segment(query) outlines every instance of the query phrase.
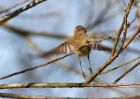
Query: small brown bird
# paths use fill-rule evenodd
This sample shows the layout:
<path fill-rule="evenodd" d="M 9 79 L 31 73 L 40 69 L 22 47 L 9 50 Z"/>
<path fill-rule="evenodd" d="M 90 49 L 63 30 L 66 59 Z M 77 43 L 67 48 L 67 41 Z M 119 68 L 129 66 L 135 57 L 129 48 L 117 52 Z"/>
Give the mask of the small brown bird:
<path fill-rule="evenodd" d="M 47 52 L 40 54 L 40 57 L 47 57 L 51 56 L 55 54 L 76 54 L 78 58 L 80 65 L 80 66 L 82 73 L 83 77 L 86 78 L 86 76 L 83 71 L 81 64 L 80 57 L 83 56 L 87 56 L 89 63 L 90 66 L 89 69 L 92 74 L 91 64 L 90 63 L 89 57 L 90 58 L 89 56 L 92 49 L 102 50 L 106 51 L 110 51 L 113 49 L 111 48 L 106 46 L 99 43 L 99 42 L 92 38 L 88 37 L 87 33 L 86 32 L 86 28 L 83 26 L 79 25 L 75 28 L 74 35 L 74 36 L 65 42 L 61 44 L 57 47 Z"/>

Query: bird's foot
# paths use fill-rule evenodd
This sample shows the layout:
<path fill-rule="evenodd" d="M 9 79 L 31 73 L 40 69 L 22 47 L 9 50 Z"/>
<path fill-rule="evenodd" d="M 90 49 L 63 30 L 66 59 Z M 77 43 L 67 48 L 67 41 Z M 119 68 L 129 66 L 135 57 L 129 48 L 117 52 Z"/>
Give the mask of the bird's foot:
<path fill-rule="evenodd" d="M 85 73 L 83 72 L 82 71 L 82 75 L 85 80 L 86 80 L 87 77 Z"/>
<path fill-rule="evenodd" d="M 93 72 L 92 69 L 92 68 L 88 68 L 90 72 L 91 76 Z"/>

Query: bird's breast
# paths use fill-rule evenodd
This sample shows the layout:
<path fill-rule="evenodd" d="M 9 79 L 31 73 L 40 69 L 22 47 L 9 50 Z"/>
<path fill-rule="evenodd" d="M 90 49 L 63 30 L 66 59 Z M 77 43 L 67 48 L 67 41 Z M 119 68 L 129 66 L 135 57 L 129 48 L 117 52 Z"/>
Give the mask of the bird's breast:
<path fill-rule="evenodd" d="M 85 56 L 89 54 L 90 53 L 90 49 L 89 46 L 84 46 L 80 48 L 80 50 L 79 48 L 77 52 L 79 56 Z"/>

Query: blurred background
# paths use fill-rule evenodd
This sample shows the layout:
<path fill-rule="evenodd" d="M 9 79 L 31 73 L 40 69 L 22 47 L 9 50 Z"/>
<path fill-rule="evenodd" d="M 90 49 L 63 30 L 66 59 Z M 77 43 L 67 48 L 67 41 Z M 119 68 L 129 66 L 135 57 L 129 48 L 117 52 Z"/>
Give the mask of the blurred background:
<path fill-rule="evenodd" d="M 18 71 L 41 64 L 56 58 L 56 56 L 50 59 L 36 58 L 32 57 L 42 52 L 47 51 L 57 46 L 66 40 L 73 35 L 74 30 L 77 25 L 82 25 L 86 27 L 88 32 L 88 35 L 96 39 L 101 39 L 107 36 L 115 33 L 119 28 L 121 24 L 124 13 L 125 4 L 129 3 L 129 0 L 67 0 L 48 0 L 26 11 L 14 18 L 9 21 L 5 24 L 0 27 L 0 77 L 7 75 L 14 72 Z M 76 55 L 72 55 L 57 62 L 38 69 L 30 72 L 19 75 L 0 81 L 1 84 L 9 83 L 30 82 L 81 82 L 85 81 L 81 75 L 78 61 Z M 52 96 L 75 97 L 85 97 L 94 98 L 123 96 L 130 95 L 134 95 L 140 93 L 140 89 L 130 88 L 45 88 L 35 89 L 29 88 L 31 89 L 19 89 L 5 90 L 1 90 L 1 92 L 9 92 L 28 95 L 41 95 Z M 112 68 L 119 65 L 131 60 L 139 56 L 140 52 L 139 45 L 139 35 L 130 45 L 107 69 Z M 1 17 L 27 4 L 30 0 L 1 0 L 0 7 L 0 17 Z M 110 52 L 95 51 L 97 50 L 91 52 L 90 58 L 92 66 L 93 71 L 96 71 L 100 66 L 106 62 L 110 55 Z M 133 63 L 109 73 L 102 75 L 98 76 L 95 81 L 103 83 L 107 82 L 111 83 L 124 72 L 130 67 L 134 65 L 135 61 Z M 139 14 L 140 12 L 138 3 L 135 3 L 131 10 L 128 20 L 131 21 L 135 20 L 131 26 L 128 30 L 127 38 L 136 30 L 140 23 Z M 140 77 L 139 79 L 140 74 L 139 72 L 140 68 L 136 68 L 121 80 L 122 83 L 129 82 L 140 82 Z M 89 65 L 86 57 L 81 58 L 84 71 L 89 76 L 88 65 Z M 102 43 L 111 47 L 113 46 L 113 39 L 109 39 L 102 42 Z"/>

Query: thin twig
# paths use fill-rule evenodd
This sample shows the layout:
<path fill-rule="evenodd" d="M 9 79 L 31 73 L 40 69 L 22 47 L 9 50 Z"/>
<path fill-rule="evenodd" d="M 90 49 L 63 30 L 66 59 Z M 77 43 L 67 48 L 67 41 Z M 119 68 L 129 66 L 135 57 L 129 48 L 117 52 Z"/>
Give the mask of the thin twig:
<path fill-rule="evenodd" d="M 119 41 L 120 36 L 124 28 L 125 23 L 129 14 L 131 8 L 134 1 L 135 0 L 130 0 L 130 2 L 129 2 L 125 12 L 125 15 L 124 15 L 122 23 L 120 28 L 117 34 L 116 39 L 114 43 L 113 49 L 112 50 L 111 57 L 114 56 L 116 49 L 117 46 Z"/>
<path fill-rule="evenodd" d="M 4 23 L 18 15 L 23 12 L 41 3 L 47 0 L 33 0 L 25 6 L 18 9 L 11 13 L 6 15 L 1 18 L 0 19 L 0 25 L 4 24 Z"/>
<path fill-rule="evenodd" d="M 24 0 L 22 1 L 17 3 L 13 5 L 9 8 L 3 9 L 5 10 L 0 11 L 0 14 L 7 12 L 16 7 L 27 2 L 28 1 L 30 0 Z"/>
<path fill-rule="evenodd" d="M 66 55 L 62 57 L 60 57 L 56 59 L 55 59 L 44 64 L 42 64 L 29 68 L 23 70 L 18 72 L 12 73 L 3 77 L 0 77 L 0 81 L 1 80 L 12 77 L 13 76 L 21 74 L 27 72 L 34 70 L 38 68 L 43 67 L 57 61 L 62 59 L 66 57 L 72 55 L 70 54 Z"/>
<path fill-rule="evenodd" d="M 140 58 L 140 56 L 136 58 L 134 58 L 134 59 L 129 61 L 125 63 L 120 65 L 108 70 L 101 73 L 100 75 L 105 74 L 106 74 L 120 68 L 127 65 L 128 64 L 129 64 L 135 61 Z"/>
<path fill-rule="evenodd" d="M 139 60 L 134 66 L 129 69 L 116 79 L 113 83 L 115 84 L 119 81 L 129 73 L 138 66 L 139 66 L 140 62 Z"/>

